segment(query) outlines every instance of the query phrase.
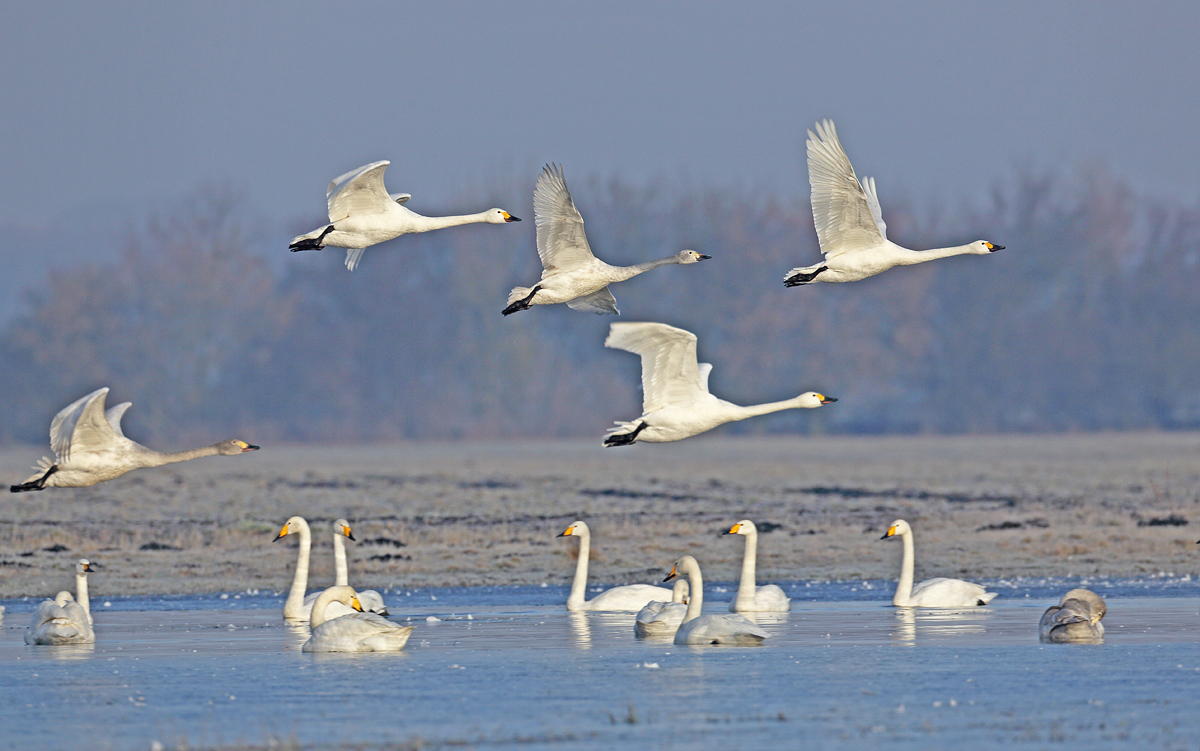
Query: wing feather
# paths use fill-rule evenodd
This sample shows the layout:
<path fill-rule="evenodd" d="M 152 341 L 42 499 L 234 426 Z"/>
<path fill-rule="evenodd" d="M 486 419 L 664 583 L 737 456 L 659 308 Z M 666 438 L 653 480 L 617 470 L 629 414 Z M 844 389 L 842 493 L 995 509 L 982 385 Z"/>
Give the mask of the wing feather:
<path fill-rule="evenodd" d="M 846 252 L 877 245 L 884 240 L 881 214 L 878 221 L 863 186 L 857 179 L 852 166 L 838 138 L 833 122 L 826 120 L 816 124 L 816 134 L 808 130 L 807 153 L 814 223 L 822 252 L 828 259 Z M 872 197 L 874 193 L 874 182 L 870 180 Z"/>
<path fill-rule="evenodd" d="M 103 387 L 77 400 L 58 412 L 53 419 L 50 428 L 50 443 L 57 462 L 66 462 L 69 458 L 73 443 L 73 437 L 80 419 L 86 408 L 97 400 L 102 415 L 106 396 L 109 391 L 109 387 Z"/>
<path fill-rule="evenodd" d="M 668 406 L 685 406 L 693 403 L 708 393 L 702 384 L 696 353 L 697 339 L 693 333 L 660 323 L 615 323 L 610 325 L 610 333 L 605 342 L 605 346 L 635 353 L 641 357 L 644 415 Z"/>
<path fill-rule="evenodd" d="M 111 408 L 106 411 L 106 418 L 115 433 L 121 437 L 125 437 L 120 424 L 124 414 L 132 404 L 131 402 L 124 402 Z"/>
<path fill-rule="evenodd" d="M 367 215 L 383 212 L 386 206 L 394 202 L 384 186 L 384 173 L 390 162 L 385 160 L 366 165 L 340 176 L 331 182 L 327 190 L 329 220 L 333 224 L 352 215 Z"/>
<path fill-rule="evenodd" d="M 545 166 L 537 181 L 534 196 L 534 206 L 538 255 L 546 272 L 574 269 L 595 259 L 584 232 L 583 219 L 573 203 L 561 166 L 553 164 Z"/>
<path fill-rule="evenodd" d="M 602 289 L 589 295 L 570 300 L 566 303 L 569 307 L 575 310 L 603 315 L 608 314 L 619 315 L 615 299 L 608 287 Z"/>

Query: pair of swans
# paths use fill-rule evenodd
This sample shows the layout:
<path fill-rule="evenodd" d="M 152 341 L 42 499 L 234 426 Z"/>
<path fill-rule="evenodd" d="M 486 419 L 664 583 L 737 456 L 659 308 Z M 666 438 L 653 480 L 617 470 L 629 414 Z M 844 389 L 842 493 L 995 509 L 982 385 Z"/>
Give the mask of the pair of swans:
<path fill-rule="evenodd" d="M 303 652 L 390 652 L 402 650 L 414 629 L 410 626 L 402 627 L 377 614 L 364 612 L 358 595 L 351 586 L 335 585 L 319 594 L 314 603 L 312 610 L 310 638 L 300 647 Z M 350 611 L 346 615 L 333 615 L 331 611 L 333 605 L 339 605 Z"/>
<path fill-rule="evenodd" d="M 790 287 L 817 282 L 851 282 L 861 280 L 900 265 L 910 265 L 952 256 L 967 254 L 985 255 L 1005 248 L 983 240 L 960 246 L 922 251 L 906 249 L 888 240 L 873 178 L 865 178 L 860 182 L 838 138 L 833 122 L 827 119 L 816 124 L 816 134 L 808 130 L 807 155 L 814 223 L 824 261 L 813 266 L 793 268 L 785 276 L 785 285 Z"/>
<path fill-rule="evenodd" d="M 689 332 L 663 323 L 612 323 L 604 346 L 634 353 L 640 356 L 643 397 L 643 415 L 632 422 L 620 422 L 605 435 L 605 447 L 630 445 L 636 441 L 653 442 L 675 441 L 699 434 L 726 423 L 788 409 L 810 409 L 836 402 L 835 398 L 811 391 L 789 400 L 745 407 L 719 399 L 709 392 L 708 383 L 712 365 L 698 363 L 696 351 L 697 337 Z"/>
<path fill-rule="evenodd" d="M 757 645 L 770 635 L 751 620 L 737 613 L 730 613 L 702 615 L 703 583 L 700 568 L 694 557 L 686 555 L 677 560 L 664 581 L 668 581 L 678 576 L 687 576 L 689 583 L 689 600 L 681 623 L 675 632 L 674 645 Z"/>
<path fill-rule="evenodd" d="M 619 314 L 615 299 L 607 286 L 662 266 L 675 264 L 684 265 L 697 263 L 711 257 L 691 250 L 684 250 L 665 258 L 625 267 L 609 265 L 595 257 L 586 238 L 583 219 L 573 203 L 561 166 L 551 164 L 544 167 L 538 178 L 534 194 L 534 204 L 538 253 L 543 269 L 540 281 L 531 288 L 517 287 L 512 289 L 502 313 L 506 316 L 539 305 L 566 303 L 571 309 L 598 314 Z"/>
<path fill-rule="evenodd" d="M 76 597 L 68 591 L 60 591 L 54 599 L 46 599 L 33 612 L 30 626 L 24 634 L 24 641 L 31 645 L 91 644 L 95 642 L 86 575 L 96 569 L 87 559 L 80 559 L 76 565 Z"/>
<path fill-rule="evenodd" d="M 1105 630 L 1101 620 L 1106 615 L 1106 604 L 1100 596 L 1090 590 L 1079 588 L 1068 591 L 1062 597 L 1058 605 L 1052 606 L 1046 610 L 1039 622 L 1039 641 L 1050 643 L 1098 643 L 1103 641 Z"/>
<path fill-rule="evenodd" d="M 327 203 L 329 224 L 293 239 L 288 247 L 292 251 L 320 250 L 327 246 L 346 248 L 345 266 L 352 272 L 357 267 L 367 247 L 410 233 L 425 232 L 449 227 L 474 223 L 502 224 L 521 220 L 498 207 L 476 214 L 440 217 L 428 217 L 417 214 L 403 206 L 412 196 L 406 193 L 389 194 L 384 185 L 384 173 L 390 162 L 385 160 L 365 165 L 336 178 L 327 186 Z"/>
<path fill-rule="evenodd" d="M 881 539 L 900 537 L 903 543 L 903 554 L 900 577 L 892 604 L 897 607 L 973 607 L 986 605 L 998 595 L 993 592 L 987 592 L 983 586 L 961 580 L 939 577 L 913 585 L 914 567 L 914 546 L 912 529 L 905 520 L 895 520 Z"/>
<path fill-rule="evenodd" d="M 301 622 L 310 621 L 319 592 L 306 595 L 311 545 L 311 530 L 306 520 L 298 515 L 289 518 L 273 542 L 294 534 L 299 535 L 297 564 L 292 584 L 284 606 L 284 620 Z M 344 538 L 354 539 L 350 525 L 345 519 L 337 519 L 332 526 L 335 561 L 335 586 L 348 586 L 348 569 L 346 559 Z M 355 593 L 364 611 L 385 616 L 388 612 L 380 594 L 372 589 Z M 329 618 L 351 613 L 348 603 L 334 601 L 329 606 Z"/>
<path fill-rule="evenodd" d="M 672 590 L 650 585 L 639 584 L 614 587 L 599 594 L 590 600 L 585 600 L 590 552 L 590 530 L 587 524 L 582 521 L 575 521 L 557 536 L 566 537 L 573 536 L 579 539 L 579 551 L 573 583 L 566 604 L 568 611 L 596 611 L 637 612 L 652 601 L 669 601 L 673 595 Z"/>
<path fill-rule="evenodd" d="M 85 487 L 116 478 L 134 469 L 159 466 L 214 455 L 240 455 L 260 448 L 240 440 L 232 439 L 201 448 L 174 453 L 159 453 L 126 438 L 122 431 L 121 420 L 131 403 L 125 402 L 105 411 L 105 400 L 110 388 L 104 387 L 84 396 L 57 413 L 50 426 L 50 443 L 55 456 L 53 461 L 44 456 L 35 467 L 38 472 L 21 484 L 9 486 L 11 492 L 35 491 L 50 487 Z"/>

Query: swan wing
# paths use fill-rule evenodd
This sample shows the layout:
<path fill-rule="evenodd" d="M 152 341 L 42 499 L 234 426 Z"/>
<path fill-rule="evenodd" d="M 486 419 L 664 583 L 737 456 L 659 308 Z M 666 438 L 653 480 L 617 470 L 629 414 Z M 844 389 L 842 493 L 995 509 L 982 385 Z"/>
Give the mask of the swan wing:
<path fill-rule="evenodd" d="M 121 437 L 125 437 L 121 426 L 121 421 L 124 414 L 132 404 L 131 402 L 124 402 L 107 410 L 105 414 L 106 418 L 116 435 Z"/>
<path fill-rule="evenodd" d="M 705 392 L 709 392 L 709 379 L 713 366 L 709 363 L 698 363 L 698 369 L 701 389 Z"/>
<path fill-rule="evenodd" d="M 311 637 L 302 647 L 302 651 L 313 652 L 397 651 L 403 648 L 413 630 L 412 626 L 402 627 L 378 615 L 357 612 L 326 621 L 313 630 Z"/>
<path fill-rule="evenodd" d="M 681 625 L 676 633 L 675 643 L 696 645 L 715 644 L 759 644 L 771 635 L 748 618 L 735 613 L 702 615 Z"/>
<path fill-rule="evenodd" d="M 58 462 L 66 462 L 73 451 L 96 451 L 109 448 L 113 442 L 123 437 L 119 432 L 115 431 L 105 415 L 105 398 L 109 390 L 105 387 L 89 394 L 58 413 L 51 424 L 51 444 Z"/>
<path fill-rule="evenodd" d="M 340 176 L 331 182 L 327 190 L 329 220 L 333 224 L 352 215 L 363 215 L 379 213 L 395 200 L 384 188 L 384 173 L 390 162 L 385 160 L 366 165 Z"/>
<path fill-rule="evenodd" d="M 608 314 L 619 315 L 615 299 L 608 287 L 606 287 L 596 292 L 570 300 L 566 304 L 574 310 L 602 315 Z"/>
<path fill-rule="evenodd" d="M 696 352 L 697 336 L 684 330 L 660 323 L 615 323 L 610 325 L 610 332 L 604 345 L 638 354 L 641 359 L 644 402 L 643 413 L 647 414 L 667 406 L 686 406 L 707 395 L 706 382 L 702 383 Z"/>
<path fill-rule="evenodd" d="M 77 400 L 58 412 L 52 420 L 50 428 L 50 441 L 52 450 L 59 461 L 66 461 L 69 455 L 73 434 L 77 423 L 86 405 L 95 399 L 99 399 L 102 407 L 109 388 L 103 387 Z"/>
<path fill-rule="evenodd" d="M 816 134 L 808 130 L 807 153 L 814 223 L 822 253 L 829 259 L 847 252 L 879 245 L 884 239 L 880 227 L 882 219 L 877 220 L 866 191 L 856 178 L 853 168 L 838 138 L 833 122 L 827 120 L 816 124 Z M 874 196 L 873 180 L 871 192 Z"/>
<path fill-rule="evenodd" d="M 664 588 L 651 585 L 635 584 L 614 587 L 599 594 L 591 600 L 587 601 L 586 606 L 587 610 L 602 611 L 616 611 L 637 612 L 653 601 L 669 601 L 672 596 L 672 591 Z"/>
<path fill-rule="evenodd" d="M 913 587 L 910 600 L 918 606 L 929 607 L 970 607 L 987 604 L 997 594 L 988 592 L 983 586 L 962 580 L 939 577 L 921 582 Z"/>
<path fill-rule="evenodd" d="M 865 177 L 862 181 L 862 186 L 864 190 L 872 216 L 878 228 L 882 238 L 886 240 L 886 224 L 883 219 L 881 209 L 877 195 L 874 177 Z"/>
<path fill-rule="evenodd" d="M 399 193 L 395 194 L 389 194 L 389 197 L 395 201 L 395 203 L 402 205 L 408 201 L 411 197 L 411 194 L 403 193 Z"/>
<path fill-rule="evenodd" d="M 584 223 L 571 198 L 561 166 L 557 165 L 546 165 L 538 178 L 534 194 L 534 206 L 538 255 L 546 272 L 570 270 L 585 265 L 595 259 L 584 232 Z"/>

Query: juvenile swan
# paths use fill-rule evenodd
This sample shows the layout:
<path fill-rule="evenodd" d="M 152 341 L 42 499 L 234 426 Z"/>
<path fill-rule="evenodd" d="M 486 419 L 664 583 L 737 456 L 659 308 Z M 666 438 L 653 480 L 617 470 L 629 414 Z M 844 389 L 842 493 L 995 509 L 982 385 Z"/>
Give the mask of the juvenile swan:
<path fill-rule="evenodd" d="M 914 560 L 913 530 L 905 520 L 895 520 L 880 539 L 886 539 L 897 536 L 901 537 L 903 542 L 903 555 L 900 579 L 893 600 L 893 605 L 897 607 L 970 607 L 986 605 L 998 594 L 987 592 L 983 586 L 956 579 L 936 577 L 913 586 Z"/>
<path fill-rule="evenodd" d="M 384 186 L 384 173 L 390 162 L 385 160 L 372 163 L 351 171 L 333 180 L 327 190 L 329 224 L 293 239 L 288 248 L 293 251 L 320 250 L 327 246 L 346 248 L 346 266 L 351 272 L 357 267 L 366 248 L 405 234 L 423 232 L 472 223 L 507 223 L 521 220 L 501 209 L 494 208 L 477 214 L 441 217 L 426 217 L 413 212 L 402 205 L 410 199 L 410 194 L 388 194 Z"/>
<path fill-rule="evenodd" d="M 579 552 L 574 579 L 567 602 L 567 610 L 572 611 L 623 611 L 636 612 L 652 601 L 669 600 L 672 596 L 672 591 L 664 588 L 650 585 L 638 584 L 614 587 L 599 594 L 591 600 L 585 600 L 585 596 L 590 548 L 590 531 L 586 523 L 576 520 L 557 537 L 574 536 L 579 537 Z"/>
<path fill-rule="evenodd" d="M 361 612 L 361 606 L 352 587 L 335 585 L 320 594 L 313 607 L 311 624 L 312 630 L 310 638 L 302 645 L 302 652 L 389 652 L 402 650 L 414 629 L 410 626 L 402 627 L 378 615 Z M 326 606 L 333 602 L 337 602 L 351 607 L 355 612 L 326 620 Z"/>
<path fill-rule="evenodd" d="M 1106 615 L 1106 604 L 1100 596 L 1088 589 L 1073 589 L 1063 595 L 1058 605 L 1047 608 L 1039 623 L 1039 641 L 1050 643 L 1102 643 L 1105 630 L 1101 620 Z"/>
<path fill-rule="evenodd" d="M 635 634 L 639 639 L 651 636 L 665 636 L 673 634 L 678 628 L 686 614 L 689 590 L 687 579 L 677 578 L 674 586 L 671 602 L 652 601 L 640 610 L 636 616 L 634 628 Z"/>
<path fill-rule="evenodd" d="M 30 626 L 24 634 L 24 641 L 29 645 L 91 644 L 95 642 L 87 586 L 87 573 L 95 571 L 87 559 L 81 559 L 76 565 L 76 579 L 78 600 L 67 591 L 60 591 L 55 599 L 44 600 L 33 613 Z"/>
<path fill-rule="evenodd" d="M 711 257 L 687 249 L 668 257 L 626 267 L 612 266 L 598 259 L 593 255 L 584 232 L 583 221 L 570 196 L 561 166 L 547 164 L 538 178 L 534 195 L 534 202 L 538 253 L 544 269 L 539 282 L 531 288 L 517 287 L 510 292 L 507 307 L 501 312 L 506 316 L 529 308 L 533 305 L 565 303 L 572 309 L 600 314 L 619 314 L 614 297 L 608 289 L 609 284 L 622 281 L 663 265 L 696 263 Z"/>
<path fill-rule="evenodd" d="M 739 586 L 735 600 L 730 603 L 729 610 L 733 612 L 786 612 L 790 610 L 790 601 L 781 588 L 772 584 L 757 586 L 755 578 L 758 529 L 751 520 L 742 520 L 723 533 L 727 535 L 734 534 L 746 536 L 746 544 Z"/>
<path fill-rule="evenodd" d="M 698 364 L 696 352 L 697 337 L 690 332 L 660 323 L 612 323 L 604 346 L 638 354 L 641 359 L 643 398 L 643 415 L 633 422 L 620 422 L 604 436 L 605 447 L 630 445 L 636 441 L 655 442 L 677 441 L 709 430 L 722 424 L 787 409 L 820 407 L 838 400 L 812 391 L 789 400 L 745 407 L 721 400 L 708 392 L 708 380 L 712 367 L 709 363 Z"/>
<path fill-rule="evenodd" d="M 34 468 L 39 471 L 22 484 L 10 486 L 10 492 L 42 490 L 47 487 L 85 487 L 118 477 L 132 470 L 185 461 L 205 456 L 242 454 L 260 448 L 238 440 L 226 440 L 211 446 L 174 453 L 159 453 L 126 438 L 121 429 L 121 418 L 132 403 L 126 402 L 105 411 L 105 398 L 110 389 L 105 386 L 79 399 L 56 414 L 50 426 L 50 440 L 55 460 L 43 457 Z"/>
<path fill-rule="evenodd" d="M 690 585 L 690 598 L 684 619 L 675 634 L 674 641 L 675 645 L 708 645 L 713 644 L 758 645 L 770 634 L 744 616 L 734 613 L 701 615 L 703 592 L 702 576 L 697 561 L 691 556 L 684 556 L 677 560 L 664 582 L 680 575 L 687 575 Z"/>
<path fill-rule="evenodd" d="M 985 255 L 1005 248 L 983 240 L 961 246 L 922 251 L 908 250 L 886 239 L 886 226 L 883 220 L 873 178 L 866 178 L 860 183 L 838 138 L 833 122 L 816 123 L 816 135 L 809 129 L 807 145 L 808 164 L 814 222 L 824 262 L 808 267 L 793 268 L 785 275 L 785 285 L 790 287 L 815 282 L 853 282 L 875 275 L 899 265 L 909 265 L 956 255 L 969 254 Z"/>

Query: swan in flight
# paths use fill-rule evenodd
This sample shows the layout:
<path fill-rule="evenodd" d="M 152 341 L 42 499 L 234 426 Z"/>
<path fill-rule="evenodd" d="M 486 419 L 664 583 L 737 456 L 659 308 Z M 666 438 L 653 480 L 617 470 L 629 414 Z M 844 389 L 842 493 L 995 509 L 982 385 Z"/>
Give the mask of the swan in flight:
<path fill-rule="evenodd" d="M 356 540 L 349 524 L 345 519 L 337 519 L 333 525 L 333 539 L 335 559 L 335 585 L 348 585 L 348 570 L 344 539 Z M 372 613 L 380 615 L 389 615 L 381 594 L 375 590 L 359 590 L 356 594 L 364 612 Z M 342 603 L 336 603 L 339 607 Z"/>
<path fill-rule="evenodd" d="M 34 491 L 50 487 L 85 487 L 116 478 L 132 470 L 185 461 L 205 456 L 242 454 L 260 448 L 240 440 L 230 439 L 210 446 L 174 453 L 161 453 L 147 448 L 125 437 L 121 428 L 121 418 L 132 403 L 125 402 L 105 411 L 105 399 L 110 388 L 104 387 L 84 396 L 63 409 L 53 418 L 50 428 L 50 440 L 55 460 L 43 457 L 34 468 L 39 471 L 21 484 L 9 486 L 11 492 Z"/>
<path fill-rule="evenodd" d="M 689 590 L 688 580 L 677 577 L 670 602 L 651 601 L 637 613 L 634 628 L 635 634 L 639 639 L 651 636 L 665 636 L 673 634 L 678 628 L 686 614 Z"/>
<path fill-rule="evenodd" d="M 509 294 L 507 307 L 501 312 L 506 316 L 529 308 L 533 305 L 566 303 L 571 309 L 599 314 L 619 314 L 615 299 L 608 288 L 608 284 L 623 281 L 660 266 L 675 264 L 692 264 L 711 257 L 691 250 L 683 250 L 669 257 L 625 267 L 610 265 L 594 257 L 585 235 L 582 218 L 572 200 L 560 165 L 546 165 L 538 178 L 534 196 L 534 203 L 538 254 L 544 269 L 540 280 L 533 288 L 516 287 Z"/>
<path fill-rule="evenodd" d="M 428 217 L 417 214 L 402 206 L 411 198 L 410 194 L 389 194 L 384 185 L 384 173 L 390 162 L 385 160 L 372 163 L 351 171 L 333 180 L 327 188 L 329 224 L 293 239 L 288 247 L 292 251 L 320 250 L 327 246 L 346 248 L 346 267 L 351 271 L 355 270 L 366 248 L 405 234 L 423 232 L 472 223 L 489 223 L 498 224 L 521 221 L 498 207 L 476 214 L 440 217 Z"/>
<path fill-rule="evenodd" d="M 789 400 L 745 407 L 726 402 L 708 393 L 708 381 L 712 365 L 697 363 L 695 334 L 661 323 L 612 323 L 604 346 L 623 350 L 639 355 L 641 359 L 643 398 L 643 416 L 632 422 L 619 422 L 605 436 L 604 445 L 608 447 L 630 445 L 636 441 L 657 442 L 676 441 L 705 432 L 722 424 L 792 408 L 816 408 L 838 400 L 812 391 Z"/>
<path fill-rule="evenodd" d="M 30 626 L 24 634 L 24 641 L 31 645 L 91 644 L 95 642 L 87 585 L 87 574 L 96 569 L 85 559 L 81 559 L 76 565 L 77 600 L 69 591 L 60 591 L 54 599 L 44 600 L 33 613 Z"/>
<path fill-rule="evenodd" d="M 650 585 L 638 584 L 613 587 L 599 594 L 591 600 L 585 600 L 585 596 L 590 550 L 590 530 L 584 521 L 575 521 L 562 532 L 557 537 L 575 536 L 579 538 L 579 553 L 573 582 L 567 602 L 567 611 L 620 611 L 637 612 L 652 601 L 665 601 L 672 597 L 672 590 Z"/>
<path fill-rule="evenodd" d="M 696 560 L 691 556 L 686 555 L 677 560 L 664 582 L 678 576 L 687 576 L 690 584 L 690 596 L 683 622 L 675 633 L 674 641 L 675 645 L 704 645 L 717 644 L 750 645 L 760 644 L 771 635 L 745 616 L 734 613 L 701 615 L 703 596 L 703 583 L 700 569 Z"/>
<path fill-rule="evenodd" d="M 1056 643 L 1097 643 L 1103 640 L 1105 630 L 1101 620 L 1106 615 L 1106 604 L 1100 596 L 1088 589 L 1073 589 L 1063 595 L 1058 605 L 1047 608 L 1039 623 L 1039 637 L 1041 642 Z"/>
<path fill-rule="evenodd" d="M 961 580 L 939 577 L 913 585 L 914 563 L 914 549 L 912 528 L 905 520 L 895 520 L 881 539 L 900 537 L 903 542 L 903 555 L 900 579 L 893 599 L 893 605 L 897 607 L 920 607 L 953 608 L 983 606 L 996 597 L 997 593 L 987 592 L 983 586 Z"/>
<path fill-rule="evenodd" d="M 809 129 L 807 144 L 808 166 L 814 222 L 824 262 L 808 267 L 793 268 L 785 275 L 785 285 L 790 287 L 816 282 L 853 282 L 875 275 L 899 265 L 910 265 L 951 256 L 967 254 L 985 255 L 1005 248 L 983 240 L 961 246 L 921 251 L 906 249 L 888 240 L 873 178 L 864 178 L 860 183 L 838 138 L 833 122 L 826 120 L 816 124 L 816 135 Z"/>
<path fill-rule="evenodd" d="M 311 622 L 311 636 L 301 647 L 302 652 L 392 652 L 402 650 L 414 629 L 410 626 L 400 626 L 379 615 L 361 612 L 361 606 L 353 587 L 336 585 L 321 593 L 314 603 Z M 350 614 L 328 618 L 327 606 L 334 602 L 347 606 L 353 610 Z"/>
<path fill-rule="evenodd" d="M 788 612 L 790 608 L 790 601 L 781 588 L 772 584 L 757 586 L 755 578 L 758 531 L 755 525 L 751 520 L 742 520 L 723 533 L 727 535 L 735 534 L 747 537 L 739 586 L 735 600 L 730 603 L 729 610 L 733 612 Z"/>

